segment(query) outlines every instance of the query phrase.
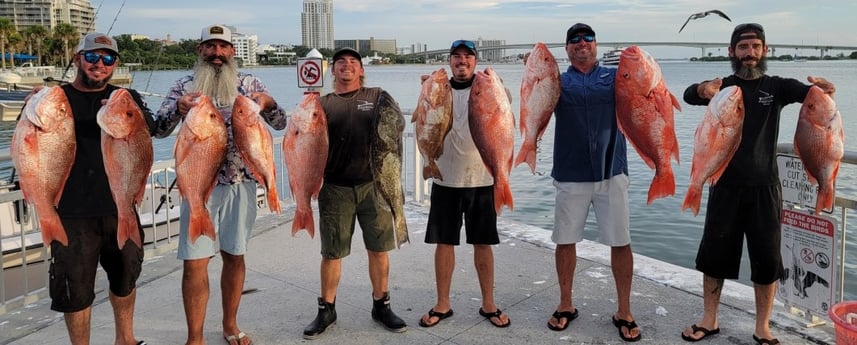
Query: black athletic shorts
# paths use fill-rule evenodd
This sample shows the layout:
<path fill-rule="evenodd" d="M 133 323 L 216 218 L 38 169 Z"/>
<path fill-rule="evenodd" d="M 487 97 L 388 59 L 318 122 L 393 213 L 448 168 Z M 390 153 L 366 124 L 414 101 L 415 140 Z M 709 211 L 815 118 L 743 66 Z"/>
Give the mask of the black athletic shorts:
<path fill-rule="evenodd" d="M 462 226 L 462 214 L 465 227 L 466 240 L 467 244 L 486 245 L 499 244 L 499 238 L 497 230 L 497 215 L 495 210 L 493 186 L 465 188 L 453 188 L 433 184 L 431 192 L 431 203 L 428 220 L 425 242 L 455 245 L 460 245 L 460 230 Z"/>
<path fill-rule="evenodd" d="M 52 299 L 51 310 L 65 313 L 81 311 L 91 305 L 95 297 L 95 277 L 99 262 L 107 275 L 111 292 L 118 297 L 128 296 L 134 289 L 141 270 L 143 259 L 143 250 L 129 241 L 120 252 L 116 237 L 117 217 L 113 216 L 82 218 L 65 218 L 61 219 L 69 240 L 67 247 L 55 241 L 51 245 L 51 262 L 49 272 L 49 292 Z M 141 240 L 145 234 L 140 227 Z"/>
<path fill-rule="evenodd" d="M 770 186 L 714 186 L 710 188 L 704 230 L 696 260 L 696 268 L 710 277 L 721 279 L 738 279 L 743 246 L 743 240 L 746 235 L 752 282 L 762 285 L 771 284 L 780 278 L 783 272 L 781 253 L 781 221 L 782 207 L 781 188 L 778 184 Z"/>

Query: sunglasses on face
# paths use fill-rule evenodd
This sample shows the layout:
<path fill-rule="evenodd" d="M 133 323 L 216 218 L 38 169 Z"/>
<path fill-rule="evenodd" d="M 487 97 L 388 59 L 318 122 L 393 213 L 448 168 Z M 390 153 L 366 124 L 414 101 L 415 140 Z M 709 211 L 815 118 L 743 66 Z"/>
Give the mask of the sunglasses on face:
<path fill-rule="evenodd" d="M 81 54 L 86 62 L 92 64 L 96 64 L 100 59 L 105 66 L 110 66 L 114 65 L 117 59 L 117 55 L 107 54 L 100 54 L 93 52 L 85 52 Z"/>
<path fill-rule="evenodd" d="M 582 40 L 588 43 L 590 43 L 594 41 L 596 36 L 592 35 L 580 35 L 578 36 L 574 36 L 569 39 L 567 43 L 572 44 L 576 44 L 580 42 Z"/>
<path fill-rule="evenodd" d="M 451 48 L 454 49 L 462 45 L 463 45 L 472 50 L 476 50 L 476 46 L 474 42 L 467 40 L 457 40 L 452 43 Z"/>

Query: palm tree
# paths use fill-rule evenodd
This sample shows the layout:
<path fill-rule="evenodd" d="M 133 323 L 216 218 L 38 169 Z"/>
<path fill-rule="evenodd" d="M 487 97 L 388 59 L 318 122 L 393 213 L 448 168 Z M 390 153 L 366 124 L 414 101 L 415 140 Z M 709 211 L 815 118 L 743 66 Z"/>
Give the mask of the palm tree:
<path fill-rule="evenodd" d="M 9 47 L 9 51 L 11 67 L 13 70 L 15 67 L 14 55 L 18 52 L 20 48 L 23 44 L 24 40 L 20 33 L 14 32 L 8 36 L 7 39 L 8 40 L 7 45 Z"/>
<path fill-rule="evenodd" d="M 37 59 L 38 66 L 42 66 L 42 54 L 43 40 L 49 36 L 49 32 L 47 28 L 41 25 L 32 25 L 34 26 L 27 27 L 24 31 L 25 39 L 28 45 L 28 54 L 33 55 L 33 46 L 35 46 L 37 54 L 34 54 L 37 56 L 38 60 Z"/>
<path fill-rule="evenodd" d="M 80 38 L 80 35 L 75 27 L 70 24 L 66 23 L 61 23 L 54 27 L 53 33 L 55 38 L 62 42 L 62 47 L 64 52 L 62 64 L 65 66 L 68 64 L 71 59 L 71 44 L 77 45 Z"/>
<path fill-rule="evenodd" d="M 15 26 L 12 21 L 7 18 L 0 18 L 0 61 L 2 61 L 2 69 L 6 69 L 6 42 L 9 35 L 16 32 Z"/>

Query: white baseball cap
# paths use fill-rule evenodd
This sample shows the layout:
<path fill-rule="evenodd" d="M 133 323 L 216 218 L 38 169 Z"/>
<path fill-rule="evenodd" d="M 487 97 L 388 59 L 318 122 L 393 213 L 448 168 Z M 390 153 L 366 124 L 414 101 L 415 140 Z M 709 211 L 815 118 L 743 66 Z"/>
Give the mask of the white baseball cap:
<path fill-rule="evenodd" d="M 211 40 L 215 39 L 224 41 L 232 45 L 232 32 L 227 26 L 215 24 L 204 28 L 201 33 L 201 43 Z"/>

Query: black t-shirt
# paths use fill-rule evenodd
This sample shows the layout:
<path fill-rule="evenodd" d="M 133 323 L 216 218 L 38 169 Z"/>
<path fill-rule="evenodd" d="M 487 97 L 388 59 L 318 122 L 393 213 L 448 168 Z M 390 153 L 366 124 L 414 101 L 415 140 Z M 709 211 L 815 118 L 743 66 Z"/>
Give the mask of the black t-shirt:
<path fill-rule="evenodd" d="M 71 218 L 96 217 L 117 214 L 117 209 L 111 193 L 104 166 L 101 145 L 101 130 L 96 121 L 97 112 L 102 106 L 101 101 L 109 98 L 111 92 L 119 87 L 108 85 L 104 90 L 92 92 L 82 92 L 68 84 L 61 87 L 65 92 L 70 104 L 75 123 L 76 150 L 74 163 L 64 188 L 57 210 L 60 216 Z M 151 112 L 145 105 L 138 92 L 128 89 L 142 111 L 151 131 L 154 126 L 154 122 Z"/>
<path fill-rule="evenodd" d="M 379 88 L 368 88 L 362 87 L 356 91 L 338 95 L 333 92 L 323 96 L 320 100 L 327 117 L 329 144 L 328 158 L 324 175 L 324 182 L 342 186 L 355 186 L 373 181 L 370 162 L 371 156 L 371 145 L 377 123 L 377 110 L 379 97 L 383 91 Z"/>
<path fill-rule="evenodd" d="M 752 186 L 775 185 L 779 183 L 776 159 L 776 151 L 781 111 L 785 105 L 803 101 L 811 86 L 794 79 L 767 75 L 755 80 L 744 80 L 733 75 L 723 79 L 722 88 L 735 85 L 741 88 L 745 109 L 745 114 L 741 142 L 735 154 L 717 184 L 729 185 Z M 684 99 L 690 105 L 707 105 L 709 100 L 700 98 L 697 91 L 698 84 L 693 84 L 685 90 Z"/>

